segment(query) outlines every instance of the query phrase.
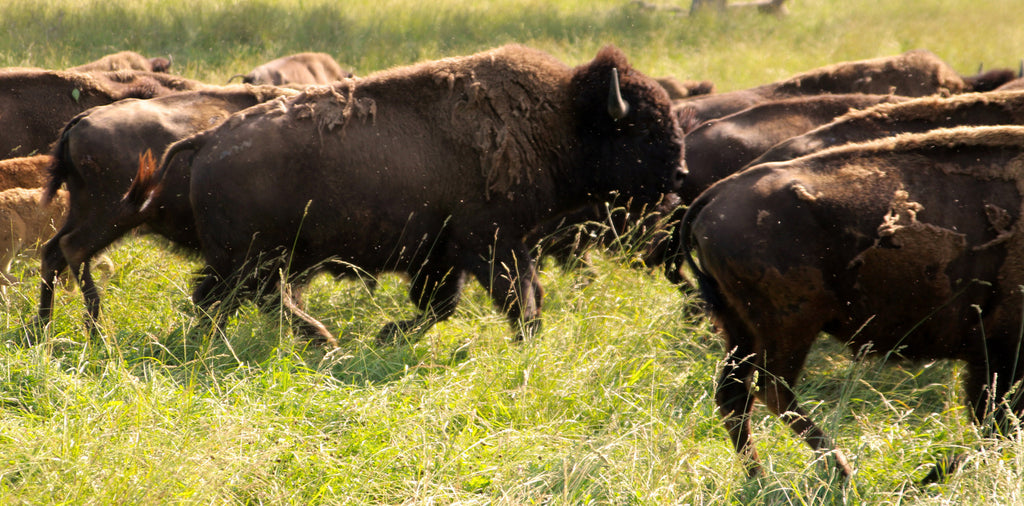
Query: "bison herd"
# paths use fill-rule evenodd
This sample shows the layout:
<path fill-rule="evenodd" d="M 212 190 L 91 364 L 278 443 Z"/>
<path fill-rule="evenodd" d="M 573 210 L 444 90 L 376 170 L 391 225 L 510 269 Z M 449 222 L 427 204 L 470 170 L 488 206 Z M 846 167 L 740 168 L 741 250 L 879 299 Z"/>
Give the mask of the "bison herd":
<path fill-rule="evenodd" d="M 0 193 L 2 284 L 17 282 L 7 269 L 17 251 L 42 241 L 38 325 L 51 318 L 57 275 L 68 269 L 81 288 L 92 327 L 100 314 L 100 295 L 91 273 L 93 259 L 125 234 L 140 228 L 204 259 L 192 296 L 200 314 L 224 318 L 248 298 L 264 309 L 283 308 L 302 335 L 334 344 L 333 333 L 304 309 L 301 286 L 320 273 L 342 276 L 404 272 L 418 316 L 380 328 L 378 342 L 421 333 L 452 315 L 468 277 L 481 282 L 520 340 L 539 331 L 543 293 L 536 266 L 541 255 L 569 259 L 631 227 L 646 230 L 636 246 L 647 268 L 662 265 L 670 282 L 695 282 L 726 345 L 714 396 L 733 444 L 751 476 L 761 472 L 748 418 L 758 399 L 847 477 L 854 471 L 834 440 L 800 406 L 793 391 L 813 341 L 823 331 L 856 351 L 912 359 L 958 359 L 967 363 L 965 399 L 974 421 L 997 434 L 1009 434 L 1024 408 L 1020 392 L 1024 259 L 1024 100 L 1020 72 L 1000 69 L 963 77 L 927 50 L 831 65 L 750 89 L 715 94 L 710 82 L 647 78 L 616 47 L 604 47 L 591 61 L 572 67 L 528 46 L 508 45 L 472 55 L 440 59 L 355 77 L 323 53 L 301 53 L 269 62 L 242 76 L 244 84 L 212 85 L 168 74 L 171 61 L 124 52 L 68 70 L 0 69 Z M 956 464 L 937 466 L 925 480 L 939 479 Z"/>

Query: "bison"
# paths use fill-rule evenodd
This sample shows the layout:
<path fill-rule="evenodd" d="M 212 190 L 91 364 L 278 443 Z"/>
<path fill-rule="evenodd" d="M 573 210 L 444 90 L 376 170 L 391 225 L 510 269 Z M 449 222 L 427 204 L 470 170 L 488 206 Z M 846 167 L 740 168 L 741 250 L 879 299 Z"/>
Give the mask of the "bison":
<path fill-rule="evenodd" d="M 829 434 L 816 425 L 798 403 L 793 390 L 817 334 L 824 331 L 857 352 L 914 359 L 954 359 L 966 362 L 966 402 L 974 421 L 1004 431 L 1009 428 L 1010 414 L 1023 415 L 1021 395 L 1003 399 L 1024 374 L 1020 331 L 1024 266 L 1024 223 L 1021 219 L 1024 184 L 1024 127 L 992 126 L 934 130 L 830 148 L 792 161 L 757 165 L 716 183 L 694 201 L 674 235 L 683 251 L 670 264 L 669 273 L 685 260 L 695 276 L 706 304 L 725 340 L 726 356 L 718 376 L 715 398 L 733 444 L 751 476 L 761 472 L 748 420 L 756 397 L 816 451 L 832 454 L 837 472 L 849 477 L 853 470 Z M 938 479 L 944 472 L 937 467 L 926 480 Z"/>
<path fill-rule="evenodd" d="M 37 188 L 45 186 L 48 179 L 48 172 L 47 167 L 52 163 L 53 159 L 49 154 L 41 154 L 36 156 L 13 158 L 0 160 L 0 190 L 15 188 Z"/>
<path fill-rule="evenodd" d="M 135 215 L 126 217 L 119 214 L 121 198 L 128 189 L 137 171 L 139 156 L 148 151 L 160 153 L 171 143 L 223 122 L 233 113 L 274 98 L 295 95 L 295 91 L 268 86 L 233 85 L 178 93 L 147 100 L 126 100 L 88 110 L 74 118 L 65 126 L 52 150 L 52 164 L 49 169 L 48 195 L 54 195 L 62 185 L 68 190 L 69 217 L 42 249 L 40 299 L 38 321 L 45 325 L 52 313 L 54 279 L 68 266 L 81 285 L 90 325 L 99 317 L 100 299 L 89 271 L 89 259 L 143 222 L 148 225 L 147 230 L 163 236 L 188 251 L 198 251 L 199 247 L 188 197 L 189 174 L 187 165 L 170 169 L 166 188 L 147 216 Z"/>
<path fill-rule="evenodd" d="M 837 63 L 802 73 L 783 81 L 763 85 L 752 88 L 685 99 L 676 103 L 677 114 L 693 114 L 696 124 L 733 113 L 762 102 L 795 96 L 834 93 L 892 94 L 915 97 L 937 94 L 954 94 L 968 91 L 963 78 L 937 56 L 927 50 L 912 50 L 895 56 Z"/>
<path fill-rule="evenodd" d="M 936 128 L 945 128 L 958 126 L 1005 125 L 1024 124 L 1024 93 L 1009 91 L 997 91 L 984 93 L 971 93 L 948 97 L 923 97 L 899 103 L 880 104 L 876 106 L 851 112 L 804 134 L 792 137 L 772 147 L 750 162 L 751 165 L 769 162 L 790 160 L 828 147 L 847 143 L 860 142 L 901 133 L 920 133 Z"/>
<path fill-rule="evenodd" d="M 0 73 L 0 129 L 0 159 L 44 153 L 57 138 L 62 127 L 76 115 L 94 106 L 105 105 L 127 98 L 150 98 L 175 92 L 204 87 L 199 82 L 161 73 L 130 71 L 81 73 L 77 72 L 34 70 L 14 70 Z"/>
<path fill-rule="evenodd" d="M 685 185 L 679 191 L 682 202 L 688 203 L 713 183 L 737 171 L 779 142 L 808 131 L 851 111 L 885 103 L 901 102 L 908 98 L 890 95 L 850 94 L 824 94 L 788 98 L 762 103 L 724 117 L 707 121 L 686 134 L 685 155 L 688 172 Z"/>
<path fill-rule="evenodd" d="M 95 61 L 66 69 L 73 72 L 94 72 L 128 70 L 134 70 L 167 73 L 172 63 L 171 59 L 162 57 L 148 58 L 138 53 L 131 51 L 120 51 L 103 57 Z"/>
<path fill-rule="evenodd" d="M 467 275 L 476 276 L 522 338 L 539 330 L 542 289 L 524 235 L 544 220 L 617 193 L 649 202 L 678 187 L 682 178 L 682 135 L 671 114 L 668 95 L 656 82 L 632 68 L 618 48 L 604 47 L 591 62 L 571 69 L 545 53 L 520 45 L 510 45 L 469 56 L 440 59 L 310 89 L 291 99 L 255 107 L 217 127 L 169 146 L 148 190 L 129 193 L 129 202 L 160 191 L 161 177 L 178 156 L 191 157 L 190 193 L 205 264 L 192 299 L 205 310 L 222 300 L 221 315 L 237 303 L 233 289 L 249 297 L 278 296 L 274 283 L 282 271 L 286 281 L 301 284 L 317 273 L 402 271 L 411 277 L 410 297 L 422 313 L 415 318 L 386 325 L 377 336 L 384 342 L 402 333 L 419 333 L 453 314 Z"/>
<path fill-rule="evenodd" d="M 31 248 L 52 234 L 56 227 L 62 222 L 67 210 L 67 194 L 62 191 L 54 195 L 44 205 L 44 188 L 19 188 L 0 190 L 0 286 L 7 286 L 19 282 L 9 271 L 11 263 L 18 253 Z"/>
<path fill-rule="evenodd" d="M 254 84 L 264 84 L 280 86 L 329 84 L 354 75 L 350 72 L 343 70 L 340 66 L 330 55 L 324 53 L 306 52 L 282 57 L 271 61 L 257 67 L 247 74 L 236 74 L 230 78 L 229 82 L 239 76 L 243 83 Z"/>

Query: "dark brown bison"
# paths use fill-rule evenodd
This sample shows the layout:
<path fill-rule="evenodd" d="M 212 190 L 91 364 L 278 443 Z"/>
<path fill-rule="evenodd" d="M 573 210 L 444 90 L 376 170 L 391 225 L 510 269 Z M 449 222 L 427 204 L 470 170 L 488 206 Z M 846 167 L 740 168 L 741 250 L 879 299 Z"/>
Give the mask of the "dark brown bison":
<path fill-rule="evenodd" d="M 149 58 L 132 51 L 120 51 L 103 57 L 95 61 L 66 69 L 75 72 L 85 72 L 135 70 L 153 72 L 168 72 L 171 65 L 171 59 L 161 57 Z"/>
<path fill-rule="evenodd" d="M 329 84 L 354 75 L 350 72 L 343 70 L 340 66 L 330 55 L 323 53 L 305 52 L 282 57 L 271 61 L 257 67 L 247 74 L 238 74 L 231 77 L 229 81 L 237 77 L 241 78 L 243 83 L 254 84 L 264 84 L 280 86 L 291 85 L 308 85 Z"/>
<path fill-rule="evenodd" d="M 816 425 L 799 405 L 793 392 L 809 349 L 820 332 L 826 332 L 855 351 L 914 359 L 958 359 L 967 363 L 966 402 L 976 423 L 991 420 L 1000 432 L 1009 429 L 1009 414 L 1022 415 L 1022 396 L 1003 397 L 1024 375 L 1020 330 L 1024 268 L 1024 233 L 1021 219 L 1024 183 L 1024 127 L 1003 126 L 942 129 L 833 148 L 787 162 L 756 165 L 715 184 L 694 201 L 677 231 L 684 258 L 695 275 L 708 308 L 724 338 L 727 352 L 716 386 L 716 400 L 730 437 L 752 476 L 760 471 L 748 420 L 756 397 L 817 451 L 831 453 L 838 471 L 847 477 L 853 471 L 831 437 Z M 938 469 L 928 479 L 940 477 Z"/>
<path fill-rule="evenodd" d="M 904 133 L 921 133 L 932 129 L 960 126 L 1003 125 L 1024 125 L 1024 93 L 1011 91 L 996 91 L 985 93 L 971 93 L 947 97 L 923 97 L 899 103 L 881 104 L 877 106 L 851 112 L 815 129 L 783 141 L 767 150 L 749 164 L 753 165 L 767 162 L 790 160 L 828 147 L 847 143 L 858 142 Z"/>
<path fill-rule="evenodd" d="M 179 93 L 147 100 L 126 100 L 88 110 L 74 118 L 65 126 L 53 148 L 47 195 L 53 195 L 62 185 L 67 189 L 69 206 L 68 218 L 42 249 L 39 321 L 45 325 L 52 312 L 54 283 L 57 276 L 68 266 L 81 285 L 91 325 L 99 315 L 100 299 L 89 270 L 89 259 L 143 222 L 148 225 L 147 230 L 158 234 L 187 250 L 198 251 L 199 247 L 188 197 L 189 174 L 187 164 L 182 163 L 170 168 L 166 182 L 167 186 L 146 215 L 120 216 L 120 199 L 128 189 L 138 169 L 140 155 L 148 151 L 160 154 L 170 143 L 219 124 L 235 112 L 278 97 L 294 95 L 294 91 L 268 86 L 233 85 Z"/>
<path fill-rule="evenodd" d="M 162 73 L 131 71 L 81 73 L 77 72 L 34 70 L 14 70 L 0 73 L 0 142 L 0 159 L 44 153 L 57 138 L 63 126 L 76 115 L 94 106 L 105 105 L 127 98 L 148 98 L 205 86 L 198 82 Z"/>
<path fill-rule="evenodd" d="M 699 194 L 715 182 L 737 171 L 779 142 L 804 133 L 826 123 L 855 109 L 862 109 L 879 104 L 906 101 L 906 97 L 887 95 L 849 94 L 824 94 L 788 98 L 762 103 L 732 114 L 705 122 L 685 135 L 685 156 L 688 172 L 686 183 L 678 192 L 684 203 L 692 202 Z"/>
<path fill-rule="evenodd" d="M 953 94 L 967 91 L 963 78 L 945 62 L 931 52 L 924 50 L 913 50 L 895 56 L 837 63 L 799 74 L 783 81 L 763 85 L 747 89 L 696 97 L 679 101 L 675 105 L 678 114 L 693 114 L 694 125 L 733 113 L 762 102 L 803 95 L 838 93 L 891 94 L 916 97 L 938 94 Z"/>
<path fill-rule="evenodd" d="M 657 83 L 632 68 L 619 50 L 607 46 L 591 62 L 572 69 L 542 52 L 515 44 L 470 56 L 441 59 L 311 89 L 286 102 L 256 107 L 216 128 L 171 145 L 165 153 L 161 173 L 178 156 L 192 157 L 191 197 L 206 266 L 192 298 L 207 311 L 216 300 L 229 310 L 237 297 L 227 297 L 234 288 L 248 296 L 274 296 L 279 271 L 300 285 L 318 272 L 335 273 L 401 271 L 411 276 L 410 298 L 424 313 L 413 319 L 387 325 L 379 336 L 386 340 L 401 332 L 420 332 L 453 313 L 467 275 L 476 276 L 522 337 L 539 329 L 542 292 L 524 235 L 543 220 L 617 193 L 649 202 L 678 187 L 681 179 L 682 136 L 671 115 L 669 98 Z"/>
<path fill-rule="evenodd" d="M 974 92 L 984 92 L 996 90 L 1022 76 L 1021 72 L 1006 68 L 994 69 L 985 71 L 980 68 L 977 74 L 963 77 L 965 84 L 965 91 Z"/>

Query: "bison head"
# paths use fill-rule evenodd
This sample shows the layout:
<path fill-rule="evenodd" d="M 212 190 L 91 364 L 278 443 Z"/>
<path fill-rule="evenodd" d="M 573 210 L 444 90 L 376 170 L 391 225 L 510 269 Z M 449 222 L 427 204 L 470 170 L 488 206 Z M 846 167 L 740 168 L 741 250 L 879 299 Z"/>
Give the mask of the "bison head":
<path fill-rule="evenodd" d="M 671 111 L 671 102 L 666 92 L 657 82 L 633 69 L 620 50 L 608 45 L 590 62 L 574 69 L 570 87 L 573 95 L 578 138 L 581 142 L 583 160 L 577 182 L 588 194 L 600 199 L 615 195 L 653 203 L 664 194 L 678 190 L 686 171 L 683 159 L 683 135 Z"/>

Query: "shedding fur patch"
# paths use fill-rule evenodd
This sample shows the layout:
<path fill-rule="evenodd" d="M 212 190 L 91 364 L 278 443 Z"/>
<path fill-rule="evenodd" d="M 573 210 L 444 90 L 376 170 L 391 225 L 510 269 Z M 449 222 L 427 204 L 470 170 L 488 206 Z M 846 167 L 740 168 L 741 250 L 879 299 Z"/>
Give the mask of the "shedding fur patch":
<path fill-rule="evenodd" d="M 990 241 L 972 248 L 973 251 L 980 251 L 1003 243 L 1011 239 L 1014 235 L 1015 230 L 1014 223 L 1014 217 L 1007 210 L 989 203 L 985 203 L 984 208 L 990 227 L 997 233 L 997 237 Z"/>
<path fill-rule="evenodd" d="M 377 112 L 376 102 L 371 98 L 355 98 L 355 81 L 348 79 L 332 85 L 310 87 L 296 100 L 294 107 L 296 119 L 312 119 L 320 132 L 331 131 L 336 128 L 343 130 L 353 118 L 360 120 L 374 120 Z"/>
<path fill-rule="evenodd" d="M 894 193 L 889 210 L 882 218 L 882 222 L 877 229 L 878 237 L 873 246 L 862 252 L 852 261 L 850 267 L 861 266 L 861 273 L 871 271 L 871 265 L 878 265 L 884 272 L 891 269 L 904 270 L 908 274 L 918 271 L 924 266 L 934 267 L 930 282 L 935 293 L 945 292 L 949 291 L 949 282 L 944 273 L 946 266 L 966 251 L 966 235 L 931 224 L 918 221 L 917 216 L 924 208 L 921 204 L 910 200 L 907 192 L 901 188 Z"/>
<path fill-rule="evenodd" d="M 798 198 L 805 201 L 812 202 L 817 201 L 819 194 L 813 193 L 804 185 L 800 183 L 795 182 L 790 185 L 790 189 L 793 190 L 797 197 Z"/>

